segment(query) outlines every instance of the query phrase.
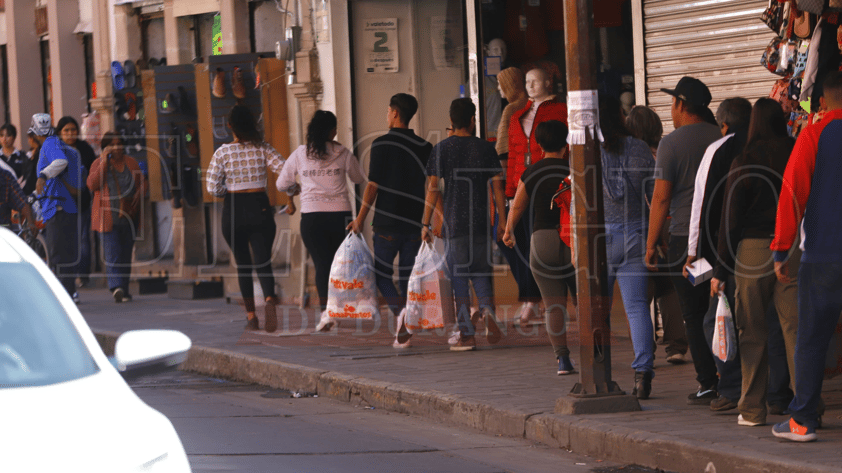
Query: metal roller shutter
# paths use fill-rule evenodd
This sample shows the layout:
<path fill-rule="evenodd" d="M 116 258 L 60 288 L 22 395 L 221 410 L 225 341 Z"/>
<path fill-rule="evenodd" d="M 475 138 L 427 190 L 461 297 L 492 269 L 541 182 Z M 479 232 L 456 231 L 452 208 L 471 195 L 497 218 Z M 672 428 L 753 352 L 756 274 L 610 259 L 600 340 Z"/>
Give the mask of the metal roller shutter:
<path fill-rule="evenodd" d="M 646 103 L 662 117 L 666 134 L 673 129 L 670 114 L 671 97 L 661 92 L 660 88 L 672 88 L 682 76 L 689 75 L 702 80 L 710 88 L 713 99 L 711 108 L 714 112 L 722 100 L 735 96 L 742 96 L 752 101 L 768 95 L 777 77 L 759 64 L 762 53 L 774 34 L 759 18 L 768 3 L 766 0 L 639 0 L 643 7 L 643 39 L 645 54 Z"/>

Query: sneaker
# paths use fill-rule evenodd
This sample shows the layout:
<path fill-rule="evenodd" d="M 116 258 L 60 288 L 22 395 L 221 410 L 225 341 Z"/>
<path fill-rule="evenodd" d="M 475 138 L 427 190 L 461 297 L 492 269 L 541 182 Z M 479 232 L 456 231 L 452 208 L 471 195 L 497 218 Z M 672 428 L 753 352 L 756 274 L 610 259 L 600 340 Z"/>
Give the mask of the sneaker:
<path fill-rule="evenodd" d="M 412 334 L 408 332 L 405 321 L 406 312 L 406 308 L 403 308 L 400 313 L 397 320 L 396 337 L 393 343 L 393 348 L 407 348 L 410 346 L 410 342 Z"/>
<path fill-rule="evenodd" d="M 719 397 L 715 399 L 710 402 L 710 408 L 712 411 L 719 412 L 726 411 L 734 409 L 738 407 L 738 403 L 720 395 Z"/>
<path fill-rule="evenodd" d="M 132 300 L 132 296 L 126 293 L 125 293 L 122 298 L 121 302 L 131 302 Z"/>
<path fill-rule="evenodd" d="M 72 299 L 74 303 L 78 305 L 79 304 L 81 300 L 79 295 L 78 292 L 74 292 L 72 295 Z"/>
<path fill-rule="evenodd" d="M 472 351 L 476 349 L 476 342 L 474 336 L 460 336 L 458 342 L 454 345 L 450 347 L 450 351 Z"/>
<path fill-rule="evenodd" d="M 678 365 L 678 364 L 682 364 L 686 363 L 686 358 L 684 354 L 680 353 L 676 353 L 669 355 L 666 359 L 667 362 Z"/>
<path fill-rule="evenodd" d="M 245 326 L 245 330 L 256 331 L 260 330 L 259 325 L 259 321 L 257 317 L 252 317 L 254 318 L 248 318 Z"/>
<path fill-rule="evenodd" d="M 561 376 L 562 375 L 567 375 L 575 373 L 575 369 L 569 356 L 565 356 L 558 359 L 558 369 L 557 374 Z"/>
<path fill-rule="evenodd" d="M 265 306 L 265 328 L 266 332 L 274 332 L 277 328 L 277 321 L 276 306 L 279 302 L 277 297 L 273 297 L 269 296 L 271 297 L 266 297 Z"/>
<path fill-rule="evenodd" d="M 116 303 L 120 303 L 123 302 L 123 297 L 124 299 L 125 294 L 124 290 L 122 288 L 118 287 L 119 288 L 115 288 L 112 292 L 113 297 Z"/>
<path fill-rule="evenodd" d="M 332 330 L 335 324 L 336 323 L 329 318 L 331 317 L 322 316 L 319 322 L 316 327 L 316 332 L 328 332 Z"/>
<path fill-rule="evenodd" d="M 793 418 L 791 418 L 787 421 L 779 423 L 773 426 L 772 433 L 776 437 L 798 442 L 808 442 L 817 440 L 817 436 L 814 428 L 801 425 Z"/>
<path fill-rule="evenodd" d="M 765 425 L 765 422 L 755 422 L 747 420 L 741 414 L 739 415 L 738 416 L 738 425 L 752 427 Z"/>
<path fill-rule="evenodd" d="M 456 345 L 459 341 L 461 337 L 461 333 L 458 329 L 451 332 L 448 339 L 448 343 L 451 347 L 452 346 Z"/>
<path fill-rule="evenodd" d="M 495 318 L 493 313 L 487 308 L 482 309 L 482 315 L 486 329 L 486 337 L 489 344 L 495 344 L 499 342 L 503 335 L 498 323 Z"/>
<path fill-rule="evenodd" d="M 704 388 L 700 386 L 697 392 L 688 395 L 687 400 L 687 405 L 707 405 L 709 406 L 711 402 L 719 397 L 716 389 L 712 388 Z"/>

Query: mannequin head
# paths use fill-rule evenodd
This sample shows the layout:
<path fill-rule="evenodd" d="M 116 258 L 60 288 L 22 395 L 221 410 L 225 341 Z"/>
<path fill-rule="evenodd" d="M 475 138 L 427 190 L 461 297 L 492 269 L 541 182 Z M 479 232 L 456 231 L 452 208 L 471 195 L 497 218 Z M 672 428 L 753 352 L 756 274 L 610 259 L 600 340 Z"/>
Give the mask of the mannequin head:
<path fill-rule="evenodd" d="M 524 74 L 519 68 L 511 67 L 501 71 L 497 76 L 498 86 L 501 96 L 511 103 L 518 102 L 526 96 L 524 81 Z"/>
<path fill-rule="evenodd" d="M 548 73 L 542 69 L 536 68 L 529 71 L 526 75 L 525 85 L 529 98 L 535 102 L 542 102 L 548 98 L 551 94 L 552 89 L 552 85 L 550 77 Z"/>
<path fill-rule="evenodd" d="M 488 56 L 499 56 L 501 59 L 501 63 L 505 61 L 507 54 L 507 48 L 505 43 L 502 39 L 496 38 L 491 40 L 488 44 Z"/>
<path fill-rule="evenodd" d="M 635 98 L 634 93 L 629 91 L 624 91 L 626 92 L 621 93 L 619 99 L 625 116 L 628 116 L 631 110 L 635 104 Z"/>

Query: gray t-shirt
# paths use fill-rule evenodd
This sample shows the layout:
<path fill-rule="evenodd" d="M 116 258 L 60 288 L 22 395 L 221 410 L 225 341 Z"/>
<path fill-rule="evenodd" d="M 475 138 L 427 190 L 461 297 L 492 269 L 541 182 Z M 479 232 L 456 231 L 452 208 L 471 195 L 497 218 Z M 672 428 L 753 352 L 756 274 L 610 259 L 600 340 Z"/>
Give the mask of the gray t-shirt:
<path fill-rule="evenodd" d="M 682 126 L 662 139 L 658 148 L 655 169 L 655 178 L 664 180 L 672 183 L 672 197 L 670 205 L 670 215 L 672 219 L 669 233 L 674 236 L 688 236 L 696 174 L 707 147 L 722 136 L 717 126 L 705 122 Z"/>

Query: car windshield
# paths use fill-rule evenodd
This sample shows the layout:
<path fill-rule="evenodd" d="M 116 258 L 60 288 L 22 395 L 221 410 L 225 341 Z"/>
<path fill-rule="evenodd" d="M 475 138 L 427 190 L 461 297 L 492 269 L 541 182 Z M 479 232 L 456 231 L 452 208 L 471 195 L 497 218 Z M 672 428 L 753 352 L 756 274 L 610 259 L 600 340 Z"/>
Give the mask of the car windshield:
<path fill-rule="evenodd" d="M 30 386 L 42 386 L 80 378 L 97 373 L 99 369 L 70 319 L 48 285 L 35 268 L 27 263 L 0 263 L 0 389 Z"/>

